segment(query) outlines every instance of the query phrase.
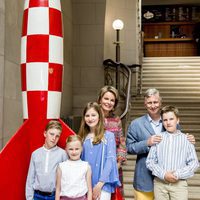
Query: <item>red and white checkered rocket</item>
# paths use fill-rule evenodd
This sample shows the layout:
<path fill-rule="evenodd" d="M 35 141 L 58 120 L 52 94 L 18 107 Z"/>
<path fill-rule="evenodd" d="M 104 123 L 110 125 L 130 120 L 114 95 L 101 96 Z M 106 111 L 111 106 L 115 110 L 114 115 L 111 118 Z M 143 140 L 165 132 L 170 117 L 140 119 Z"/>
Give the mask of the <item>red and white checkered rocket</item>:
<path fill-rule="evenodd" d="M 62 28 L 61 13 L 60 0 L 26 0 L 25 3 L 23 26 L 21 44 L 21 62 L 22 84 L 23 110 L 24 119 L 28 119 L 37 117 L 50 119 L 55 118 L 59 118 L 60 114 L 61 93 L 62 85 L 63 57 L 63 41 Z"/>
<path fill-rule="evenodd" d="M 25 184 L 31 152 L 44 144 L 44 138 L 43 134 L 45 126 L 50 119 L 56 119 L 60 120 L 63 126 L 63 131 L 58 145 L 64 148 L 67 135 L 73 134 L 73 131 L 69 128 L 59 119 L 60 115 L 62 84 L 63 60 L 63 43 L 62 20 L 60 0 L 25 0 L 22 31 L 21 46 L 21 70 L 22 90 L 23 112 L 24 123 L 7 144 L 0 154 L 0 198 L 7 200 L 21 200 L 25 199 Z"/>

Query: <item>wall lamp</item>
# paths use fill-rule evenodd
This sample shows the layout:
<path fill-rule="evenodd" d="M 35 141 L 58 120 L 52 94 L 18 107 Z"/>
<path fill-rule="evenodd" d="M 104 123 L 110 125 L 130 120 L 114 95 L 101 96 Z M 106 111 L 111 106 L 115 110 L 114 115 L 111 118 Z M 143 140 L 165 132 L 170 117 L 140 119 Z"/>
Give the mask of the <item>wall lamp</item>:
<path fill-rule="evenodd" d="M 112 25 L 114 29 L 115 31 L 116 29 L 116 41 L 114 43 L 116 46 L 116 63 L 120 64 L 120 30 L 122 30 L 124 26 L 124 24 L 122 20 L 118 19 L 117 19 L 113 21 Z M 119 65 L 116 70 L 116 88 L 119 89 L 120 85 L 119 67 Z"/>
<path fill-rule="evenodd" d="M 112 25 L 114 30 L 116 30 L 116 41 L 114 43 L 116 46 L 116 62 L 120 62 L 120 30 L 122 30 L 124 26 L 124 24 L 122 20 L 118 19 L 117 19 L 113 21 Z"/>

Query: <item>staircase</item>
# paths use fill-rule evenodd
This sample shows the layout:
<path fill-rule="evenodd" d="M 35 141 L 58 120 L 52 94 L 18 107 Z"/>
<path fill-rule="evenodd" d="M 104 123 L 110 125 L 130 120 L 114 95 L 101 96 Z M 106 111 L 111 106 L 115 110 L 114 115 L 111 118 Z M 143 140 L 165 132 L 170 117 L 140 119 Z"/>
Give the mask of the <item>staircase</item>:
<path fill-rule="evenodd" d="M 147 57 L 143 59 L 142 84 L 142 95 L 132 98 L 131 103 L 130 121 L 146 113 L 143 104 L 144 100 L 143 95 L 146 90 L 151 87 L 157 88 L 160 92 L 163 99 L 162 100 L 163 105 L 173 105 L 179 107 L 180 117 L 180 124 L 184 133 L 189 133 L 194 135 L 196 139 L 196 148 L 199 160 L 200 160 L 200 57 Z M 133 180 L 134 168 L 136 157 L 135 155 L 128 155 L 128 159 L 127 164 L 123 166 L 124 180 L 124 191 L 126 200 L 133 200 L 134 198 L 132 182 Z M 194 177 L 193 177 L 188 180 L 189 188 L 189 200 L 200 200 L 200 170 L 199 168 Z"/>

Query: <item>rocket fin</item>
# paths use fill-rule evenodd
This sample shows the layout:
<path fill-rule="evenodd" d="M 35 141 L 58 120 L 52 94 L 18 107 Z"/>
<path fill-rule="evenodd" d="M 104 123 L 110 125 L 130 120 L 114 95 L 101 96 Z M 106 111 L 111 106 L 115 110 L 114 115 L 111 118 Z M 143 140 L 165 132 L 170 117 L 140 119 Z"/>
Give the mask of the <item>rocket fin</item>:
<path fill-rule="evenodd" d="M 40 147 L 44 144 L 44 131 L 45 127 L 49 120 L 45 119 L 40 120 L 34 119 L 24 121 L 24 123 L 14 135 L 0 153 L 0 198 L 3 200 L 25 200 L 25 186 L 27 174 L 28 171 L 31 154 L 34 150 Z M 69 135 L 74 134 L 74 133 L 63 121 L 59 119 L 62 125 L 63 129 L 58 145 L 63 148 L 65 147 L 65 143 L 66 139 Z"/>

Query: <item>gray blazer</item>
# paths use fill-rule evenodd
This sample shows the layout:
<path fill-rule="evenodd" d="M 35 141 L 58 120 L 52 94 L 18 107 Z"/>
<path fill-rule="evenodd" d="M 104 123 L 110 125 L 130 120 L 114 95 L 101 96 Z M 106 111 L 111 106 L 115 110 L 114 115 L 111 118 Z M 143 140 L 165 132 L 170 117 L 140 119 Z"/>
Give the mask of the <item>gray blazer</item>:
<path fill-rule="evenodd" d="M 133 185 L 135 189 L 140 191 L 149 192 L 153 191 L 153 177 L 150 171 L 147 169 L 146 164 L 146 159 L 149 151 L 149 147 L 147 145 L 147 141 L 149 137 L 155 134 L 155 133 L 148 119 L 148 115 L 147 114 L 143 116 L 132 121 L 130 125 L 129 125 L 126 142 L 127 145 L 127 149 L 128 153 L 132 154 L 136 154 L 137 156 L 135 171 L 133 183 Z M 164 131 L 164 127 L 163 130 L 161 131 Z"/>

